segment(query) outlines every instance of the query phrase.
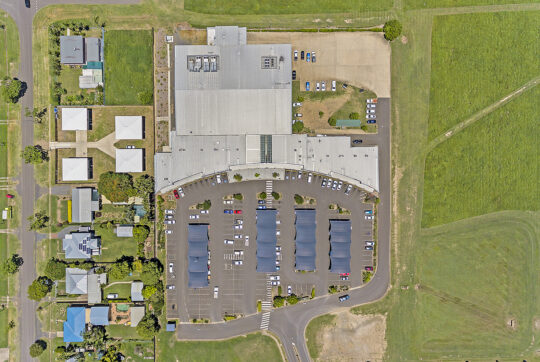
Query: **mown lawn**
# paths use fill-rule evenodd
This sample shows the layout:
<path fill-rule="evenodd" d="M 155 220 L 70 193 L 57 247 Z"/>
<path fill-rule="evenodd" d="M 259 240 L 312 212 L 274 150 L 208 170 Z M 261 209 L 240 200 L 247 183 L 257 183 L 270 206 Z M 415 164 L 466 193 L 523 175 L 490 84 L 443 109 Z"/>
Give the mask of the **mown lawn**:
<path fill-rule="evenodd" d="M 518 0 L 520 1 L 512 0 L 405 0 L 403 1 L 405 9 L 415 9 L 432 8 L 455 7 L 469 6 L 496 5 L 508 4 L 527 3 L 536 3 L 539 1 L 531 0 Z"/>
<path fill-rule="evenodd" d="M 198 361 L 202 362 L 221 361 L 282 361 L 281 355 L 277 345 L 271 337 L 261 335 L 260 333 L 254 333 L 246 336 L 220 341 L 196 342 L 177 342 L 175 335 L 171 333 L 167 334 L 163 333 L 158 340 L 159 359 L 165 361 Z"/>
<path fill-rule="evenodd" d="M 317 337 L 319 333 L 324 327 L 328 326 L 335 325 L 334 320 L 336 315 L 326 314 L 313 319 L 306 328 L 305 334 L 306 342 L 310 355 L 313 359 L 317 359 L 323 346 L 318 342 Z"/>
<path fill-rule="evenodd" d="M 211 0 L 207 1 L 189 0 L 184 0 L 184 9 L 200 13 L 217 14 L 306 14 L 329 13 L 356 11 L 383 10 L 390 9 L 394 3 L 390 0 L 373 1 L 361 0 L 309 0 L 299 1 L 277 0 L 246 0 L 242 1 L 226 0 Z"/>
<path fill-rule="evenodd" d="M 12 18 L 5 13 L 4 11 L 0 10 L 0 25 L 4 25 L 4 29 L 0 29 L 0 79 L 3 79 L 5 76 L 16 77 L 18 72 L 19 58 L 19 36 L 16 25 Z M 9 105 L 9 116 L 8 113 L 8 105 L 2 98 L 0 101 L 0 120 L 13 119 L 18 119 L 17 115 L 20 108 L 18 105 Z"/>
<path fill-rule="evenodd" d="M 538 130 L 540 89 L 536 87 L 520 96 L 442 143 L 429 153 L 426 160 L 424 180 L 424 199 L 422 226 L 429 227 L 483 214 L 503 210 L 538 210 L 540 206 L 540 194 L 538 190 L 538 162 L 540 155 L 538 144 Z"/>
<path fill-rule="evenodd" d="M 429 140 L 443 133 L 451 127 L 510 93 L 537 76 L 540 65 L 539 49 L 540 37 L 538 30 L 540 26 L 540 11 L 523 12 L 480 13 L 435 17 L 433 27 L 431 65 L 431 79 L 429 125 Z"/>
<path fill-rule="evenodd" d="M 7 234 L 2 233 L 1 235 L 0 233 L 0 263 L 2 263 L 7 259 L 8 255 L 8 253 Z M 7 295 L 8 291 L 8 280 L 2 272 L 0 279 L 0 296 L 3 296 Z M 1 329 L 1 324 L 0 327 Z"/>
<path fill-rule="evenodd" d="M 136 30 L 132 31 L 122 30 L 113 30 L 105 32 L 105 41 L 104 45 L 105 51 L 105 103 L 108 105 L 132 105 L 143 104 L 139 98 L 140 94 L 147 93 L 153 94 L 153 36 L 152 31 L 146 30 Z"/>
<path fill-rule="evenodd" d="M 5 308 L 7 309 L 0 310 L 0 348 L 7 348 L 8 346 L 8 333 L 9 313 L 9 309 Z"/>
<path fill-rule="evenodd" d="M 109 228 L 105 225 L 101 224 L 94 224 L 95 234 L 101 237 L 102 254 L 93 258 L 96 262 L 107 262 L 114 261 L 124 255 L 127 256 L 137 256 L 137 244 L 134 239 L 129 237 L 123 238 L 118 238 L 114 232 L 114 228 Z"/>
<path fill-rule="evenodd" d="M 154 347 L 152 341 L 138 340 L 140 341 L 122 341 L 121 346 L 121 351 L 125 356 L 129 356 L 129 360 L 139 362 L 145 362 L 149 360 L 144 357 L 154 357 Z"/>
<path fill-rule="evenodd" d="M 113 293 L 117 293 L 119 299 L 125 299 L 131 296 L 131 282 L 125 282 L 127 283 L 116 284 L 108 286 L 103 288 L 103 295 L 105 299 L 107 295 L 108 294 Z"/>

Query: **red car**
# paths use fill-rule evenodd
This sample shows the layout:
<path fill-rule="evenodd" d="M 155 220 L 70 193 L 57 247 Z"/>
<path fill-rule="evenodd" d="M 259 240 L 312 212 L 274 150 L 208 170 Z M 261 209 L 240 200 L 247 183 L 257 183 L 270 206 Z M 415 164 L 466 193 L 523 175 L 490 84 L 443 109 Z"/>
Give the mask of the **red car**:
<path fill-rule="evenodd" d="M 14 195 L 10 194 L 6 194 L 6 197 L 10 199 L 14 198 Z"/>
<path fill-rule="evenodd" d="M 175 190 L 173 190 L 174 195 L 176 199 L 180 199 L 178 198 L 180 197 L 178 192 L 175 188 Z"/>
<path fill-rule="evenodd" d="M 369 266 L 366 266 L 365 269 L 367 271 L 373 271 L 373 267 Z"/>
<path fill-rule="evenodd" d="M 234 210 L 234 214 L 242 214 L 242 210 Z"/>
<path fill-rule="evenodd" d="M 348 276 L 351 274 L 349 273 L 341 273 L 340 276 Z"/>

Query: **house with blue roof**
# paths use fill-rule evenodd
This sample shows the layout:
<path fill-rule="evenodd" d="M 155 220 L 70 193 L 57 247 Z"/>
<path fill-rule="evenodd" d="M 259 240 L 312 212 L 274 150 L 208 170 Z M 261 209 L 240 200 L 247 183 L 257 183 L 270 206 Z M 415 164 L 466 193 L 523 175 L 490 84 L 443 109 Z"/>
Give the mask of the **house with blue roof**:
<path fill-rule="evenodd" d="M 93 325 L 100 325 L 102 326 L 109 325 L 109 306 L 96 306 L 90 308 L 90 323 Z"/>
<path fill-rule="evenodd" d="M 67 319 L 64 323 L 64 328 L 63 336 L 64 342 L 68 343 L 79 342 L 83 342 L 83 333 L 85 329 L 86 319 L 86 308 L 82 307 L 67 307 Z"/>

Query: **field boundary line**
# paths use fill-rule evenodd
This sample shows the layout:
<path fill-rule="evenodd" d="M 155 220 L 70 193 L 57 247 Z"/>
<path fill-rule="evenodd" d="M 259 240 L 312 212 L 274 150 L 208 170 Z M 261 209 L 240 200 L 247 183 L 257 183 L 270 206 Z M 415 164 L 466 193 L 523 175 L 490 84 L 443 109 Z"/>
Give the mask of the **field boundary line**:
<path fill-rule="evenodd" d="M 452 15 L 474 13 L 503 12 L 532 11 L 536 11 L 540 10 L 540 4 L 530 3 L 523 3 L 519 4 L 486 5 L 469 6 L 440 8 L 420 9 L 410 9 L 405 12 L 411 13 L 428 14 L 433 16 L 444 15 Z"/>
<path fill-rule="evenodd" d="M 424 153 L 427 154 L 440 144 L 447 140 L 453 136 L 476 122 L 512 100 L 528 90 L 532 89 L 540 83 L 540 76 L 538 76 L 496 102 L 488 106 L 477 112 L 467 119 L 459 123 L 451 128 L 443 134 L 438 136 L 429 143 Z"/>

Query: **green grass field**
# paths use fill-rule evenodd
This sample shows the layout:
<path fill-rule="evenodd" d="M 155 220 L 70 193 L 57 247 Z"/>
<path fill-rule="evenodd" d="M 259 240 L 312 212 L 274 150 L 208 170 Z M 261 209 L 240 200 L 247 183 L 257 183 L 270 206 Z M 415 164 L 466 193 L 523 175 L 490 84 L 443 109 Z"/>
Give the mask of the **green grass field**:
<path fill-rule="evenodd" d="M 305 334 L 306 342 L 310 355 L 313 359 L 317 359 L 323 346 L 319 342 L 317 339 L 318 334 L 324 326 L 328 326 L 335 325 L 334 323 L 335 315 L 326 314 L 313 319 L 307 326 Z"/>
<path fill-rule="evenodd" d="M 243 1 L 225 0 L 210 0 L 205 2 L 194 0 L 184 0 L 184 9 L 200 13 L 217 14 L 303 14 L 334 13 L 354 11 L 362 11 L 385 10 L 391 8 L 394 3 L 390 0 L 373 1 L 361 0 L 306 0 L 297 2 L 284 0 L 247 0 Z"/>
<path fill-rule="evenodd" d="M 457 220 L 502 210 L 538 210 L 540 206 L 540 194 L 538 190 L 538 162 L 540 155 L 538 144 L 538 130 L 540 89 L 536 87 L 520 96 L 441 144 L 428 154 L 425 168 L 424 201 L 422 217 L 422 227 L 428 227 L 443 224 Z"/>
<path fill-rule="evenodd" d="M 132 105 L 141 104 L 138 97 L 139 93 L 149 92 L 153 93 L 153 35 L 151 31 L 145 30 L 137 30 L 133 31 L 121 30 L 110 30 L 105 33 L 105 101 L 107 105 Z"/>
<path fill-rule="evenodd" d="M 159 360 L 168 361 L 190 361 L 194 362 L 229 361 L 282 361 L 281 355 L 277 345 L 271 337 L 264 336 L 259 333 L 250 334 L 244 337 L 239 337 L 223 341 L 201 342 L 180 342 L 176 341 L 175 335 L 163 333 L 158 342 L 158 347 L 160 351 Z"/>
<path fill-rule="evenodd" d="M 7 15 L 4 11 L 0 10 L 0 25 L 4 25 L 4 29 L 0 29 L 0 80 L 6 76 L 14 77 L 18 74 L 19 56 L 19 37 L 16 25 L 12 18 Z M 8 104 L 4 101 L 0 99 L 0 120 L 11 119 L 18 119 L 17 115 L 20 109 L 18 105 L 9 105 L 9 116 L 8 113 Z"/>
<path fill-rule="evenodd" d="M 406 9 L 413 9 L 436 8 L 453 7 L 474 6 L 497 5 L 509 4 L 526 3 L 536 3 L 539 1 L 535 0 L 530 1 L 524 0 L 458 0 L 405 0 L 404 5 Z"/>
<path fill-rule="evenodd" d="M 5 308 L 7 309 L 0 310 L 0 348 L 4 348 L 8 347 L 8 333 L 9 313 L 9 309 Z"/>
<path fill-rule="evenodd" d="M 95 234 L 101 237 L 102 254 L 100 256 L 94 257 L 94 260 L 99 262 L 114 261 L 123 255 L 130 256 L 137 256 L 137 245 L 133 238 L 118 238 L 114 232 L 114 229 L 110 229 L 100 224 L 94 224 Z"/>
<path fill-rule="evenodd" d="M 8 255 L 8 247 L 7 238 L 8 234 L 0 234 L 0 263 L 2 263 L 7 259 Z M 6 296 L 8 292 L 8 280 L 3 272 L 0 275 L 0 296 Z"/>
<path fill-rule="evenodd" d="M 127 283 L 111 285 L 103 288 L 103 294 L 105 298 L 107 294 L 112 293 L 116 293 L 119 295 L 118 298 L 123 299 L 130 297 L 131 293 L 131 284 L 132 283 L 128 282 Z"/>
<path fill-rule="evenodd" d="M 540 26 L 540 12 L 512 12 L 456 15 L 435 17 L 433 25 L 429 125 L 429 139 L 433 139 L 458 123 L 517 89 L 538 75 L 540 67 L 539 47 L 540 41 L 538 30 Z M 484 36 L 480 36 L 474 29 L 479 29 Z"/>

